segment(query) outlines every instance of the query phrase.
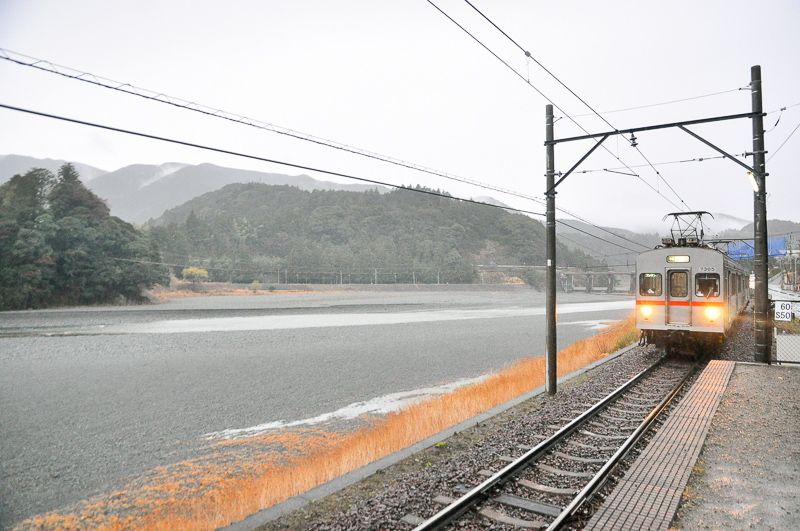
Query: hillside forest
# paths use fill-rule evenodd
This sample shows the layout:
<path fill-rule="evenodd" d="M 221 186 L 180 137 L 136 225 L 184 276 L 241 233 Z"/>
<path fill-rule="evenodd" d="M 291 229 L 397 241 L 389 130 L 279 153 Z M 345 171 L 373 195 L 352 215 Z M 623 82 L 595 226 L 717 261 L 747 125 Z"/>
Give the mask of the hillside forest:
<path fill-rule="evenodd" d="M 55 174 L 45 169 L 33 169 L 22 175 L 16 175 L 0 186 L 0 309 L 5 310 L 111 303 L 122 299 L 137 301 L 142 298 L 142 288 L 169 281 L 168 270 L 155 264 L 161 261 L 158 250 L 147 234 L 135 229 L 132 225 L 110 214 L 107 205 L 81 183 L 78 173 L 72 165 L 64 164 Z"/>
<path fill-rule="evenodd" d="M 545 229 L 542 223 L 528 216 L 502 209 L 419 192 L 427 189 L 398 189 L 387 193 L 320 190 L 304 191 L 292 186 L 246 183 L 229 185 L 217 191 L 204 194 L 168 211 L 149 223 L 149 233 L 158 246 L 164 261 L 173 264 L 176 270 L 193 265 L 208 271 L 210 280 L 239 282 L 364 283 L 472 283 L 481 281 L 478 265 L 496 266 L 505 264 L 543 266 L 545 261 Z M 558 265 L 585 266 L 602 264 L 587 255 L 558 244 Z M 536 288 L 544 284 L 544 272 L 525 268 L 514 272 Z"/>
<path fill-rule="evenodd" d="M 33 169 L 0 185 L 0 310 L 141 301 L 144 289 L 169 282 L 170 273 L 181 278 L 184 269 L 207 272 L 209 281 L 280 283 L 481 283 L 479 266 L 507 265 L 543 266 L 546 236 L 542 223 L 526 215 L 450 198 L 426 194 L 424 189 L 400 189 L 386 193 L 325 190 L 304 191 L 292 186 L 255 183 L 233 184 L 195 198 L 138 228 L 112 215 L 105 201 L 84 186 L 72 164 L 63 164 L 55 175 L 47 169 Z M 602 264 L 583 253 L 558 245 L 559 265 L 594 266 Z M 536 288 L 544 286 L 543 271 L 525 267 L 513 273 Z"/>

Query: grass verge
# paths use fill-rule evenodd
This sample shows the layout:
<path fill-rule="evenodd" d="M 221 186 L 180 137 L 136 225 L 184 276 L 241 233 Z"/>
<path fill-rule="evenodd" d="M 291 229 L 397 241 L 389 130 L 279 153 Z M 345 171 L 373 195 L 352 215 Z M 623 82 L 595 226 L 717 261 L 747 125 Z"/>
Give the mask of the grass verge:
<path fill-rule="evenodd" d="M 496 373 L 479 383 L 460 388 L 453 392 L 415 404 L 381 418 L 366 419 L 362 428 L 351 432 L 339 433 L 316 429 L 278 431 L 249 438 L 215 443 L 212 455 L 157 469 L 129 484 L 125 490 L 93 498 L 70 509 L 31 518 L 17 526 L 15 530 L 126 530 L 130 529 L 167 530 L 212 530 L 238 520 L 410 445 L 544 384 L 545 378 L 544 358 L 522 360 Z M 635 321 L 630 319 L 616 324 L 588 339 L 573 344 L 558 354 L 558 375 L 563 376 L 636 341 Z"/>

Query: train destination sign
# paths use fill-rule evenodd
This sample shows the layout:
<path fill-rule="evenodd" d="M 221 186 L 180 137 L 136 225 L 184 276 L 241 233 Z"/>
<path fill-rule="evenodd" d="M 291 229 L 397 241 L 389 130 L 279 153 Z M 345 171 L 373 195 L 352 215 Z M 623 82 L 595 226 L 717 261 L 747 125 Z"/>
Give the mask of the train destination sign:
<path fill-rule="evenodd" d="M 690 257 L 687 255 L 671 255 L 667 256 L 667 262 L 670 263 L 687 263 L 690 261 Z"/>

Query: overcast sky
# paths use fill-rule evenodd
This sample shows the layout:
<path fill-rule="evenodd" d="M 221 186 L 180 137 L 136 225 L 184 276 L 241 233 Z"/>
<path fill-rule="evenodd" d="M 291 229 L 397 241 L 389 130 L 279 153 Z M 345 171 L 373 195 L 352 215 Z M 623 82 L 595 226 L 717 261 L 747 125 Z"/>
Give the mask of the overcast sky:
<path fill-rule="evenodd" d="M 546 73 L 463 0 L 433 0 L 523 77 L 515 74 L 425 0 L 337 1 L 66 1 L 0 0 L 0 48 L 132 85 L 531 196 L 541 196 L 544 190 L 546 101 L 526 80 L 573 118 L 592 134 L 612 129 Z M 775 154 L 800 121 L 800 1 L 785 1 L 562 2 L 473 0 L 476 7 L 597 111 L 604 112 L 715 94 L 683 102 L 603 115 L 615 129 L 750 112 L 750 66 L 762 66 L 767 154 L 769 217 L 800 221 L 799 131 Z M 527 199 L 468 185 L 105 89 L 0 60 L 0 103 L 396 184 L 424 184 L 463 197 L 491 196 L 519 208 L 543 212 L 545 208 Z M 678 207 L 724 213 L 749 220 L 753 218 L 753 195 L 744 168 L 719 159 L 656 166 L 661 178 L 647 164 L 714 157 L 718 154 L 678 129 L 636 134 L 640 153 L 623 138 L 612 138 L 581 165 L 580 170 L 633 169 L 639 177 L 601 171 L 573 174 L 559 187 L 558 205 L 600 224 L 636 228 L 652 226 Z M 0 109 L 0 153 L 64 159 L 112 170 L 134 163 L 205 163 L 297 175 L 300 170 L 115 133 Z M 752 122 L 740 120 L 692 127 L 694 131 L 730 153 L 752 151 Z M 565 172 L 592 146 L 587 141 L 556 146 L 556 170 Z M 556 122 L 556 139 L 583 133 L 567 117 Z M 337 178 L 302 171 L 320 180 Z"/>

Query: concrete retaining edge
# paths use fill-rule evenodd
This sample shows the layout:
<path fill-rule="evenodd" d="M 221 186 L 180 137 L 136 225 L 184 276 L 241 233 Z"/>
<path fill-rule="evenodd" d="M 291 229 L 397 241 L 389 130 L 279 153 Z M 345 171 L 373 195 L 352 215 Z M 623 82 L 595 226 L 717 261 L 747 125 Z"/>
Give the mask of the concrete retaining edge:
<path fill-rule="evenodd" d="M 220 528 L 216 531 L 251 531 L 284 515 L 292 512 L 316 500 L 324 498 L 400 461 L 449 438 L 458 433 L 487 420 L 545 392 L 545 385 L 535 389 L 508 401 L 407 447 L 295 496 L 251 515 L 242 520 Z M 638 345 L 635 343 L 558 379 L 557 383 L 562 384 L 622 355 Z"/>

